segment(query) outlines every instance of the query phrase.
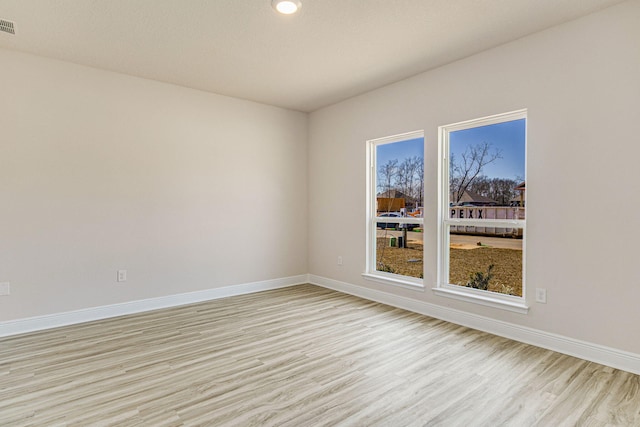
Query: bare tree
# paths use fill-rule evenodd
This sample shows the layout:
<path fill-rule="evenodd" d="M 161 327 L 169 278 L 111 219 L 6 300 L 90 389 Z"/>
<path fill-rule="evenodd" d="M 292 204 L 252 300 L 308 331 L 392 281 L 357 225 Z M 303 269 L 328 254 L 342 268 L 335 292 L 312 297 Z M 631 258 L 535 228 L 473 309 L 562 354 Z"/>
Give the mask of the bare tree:
<path fill-rule="evenodd" d="M 501 206 L 508 206 L 513 198 L 517 196 L 517 192 L 515 188 L 521 180 L 497 177 L 489 178 L 483 175 L 480 175 L 469 185 L 468 190 L 472 191 L 482 196 L 484 196 L 496 201 Z"/>
<path fill-rule="evenodd" d="M 493 178 L 491 181 L 491 192 L 489 197 L 497 201 L 499 205 L 504 206 L 508 206 L 512 199 L 516 197 L 518 193 L 515 189 L 519 182 L 518 180 L 506 178 Z"/>
<path fill-rule="evenodd" d="M 398 166 L 398 159 L 392 159 L 383 165 L 379 167 L 379 191 L 384 193 L 387 192 L 387 198 L 391 190 L 395 185 L 397 180 Z"/>
<path fill-rule="evenodd" d="M 453 203 L 456 204 L 460 201 L 465 191 L 469 189 L 471 185 L 480 175 L 484 167 L 489 164 L 494 162 L 502 157 L 500 149 L 491 151 L 491 144 L 486 142 L 481 143 L 467 146 L 464 152 L 460 153 L 460 161 L 451 154 L 450 161 L 450 188 L 452 191 Z"/>
<path fill-rule="evenodd" d="M 414 183 L 417 178 L 416 173 L 418 165 L 422 160 L 422 159 L 416 156 L 410 158 L 408 157 L 401 163 L 398 169 L 398 183 L 402 192 L 411 199 L 414 204 L 417 199 L 415 196 L 415 187 Z"/>
<path fill-rule="evenodd" d="M 379 175 L 379 192 L 381 192 L 384 197 L 391 198 L 391 191 L 397 183 L 398 167 L 398 159 L 391 159 L 384 164 L 380 166 L 378 171 Z M 383 210 L 389 211 L 391 207 L 391 199 L 389 202 L 390 205 L 386 207 L 378 207 Z"/>
<path fill-rule="evenodd" d="M 417 197 L 416 198 L 418 206 L 416 207 L 420 207 L 424 206 L 423 202 L 424 182 L 424 159 L 420 157 L 416 157 L 416 188 L 415 192 Z"/>
<path fill-rule="evenodd" d="M 392 192 L 396 190 L 404 194 L 407 209 L 408 208 L 416 208 L 423 205 L 424 165 L 423 157 L 419 156 L 403 158 L 401 163 L 398 159 L 391 159 L 384 164 L 378 167 L 378 192 L 382 197 L 389 198 L 394 198 Z M 379 208 L 384 210 L 384 206 Z M 391 208 L 391 202 L 389 208 Z"/>

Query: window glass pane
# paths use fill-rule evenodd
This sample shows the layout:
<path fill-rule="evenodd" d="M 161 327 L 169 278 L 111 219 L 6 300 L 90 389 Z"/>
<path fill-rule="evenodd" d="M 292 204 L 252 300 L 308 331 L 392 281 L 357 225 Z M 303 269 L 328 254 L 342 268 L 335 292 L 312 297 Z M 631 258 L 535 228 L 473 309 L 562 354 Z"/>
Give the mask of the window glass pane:
<path fill-rule="evenodd" d="M 394 213 L 399 214 L 403 212 L 409 214 L 421 211 L 423 205 L 424 173 L 424 138 L 416 138 L 409 140 L 377 145 L 375 149 L 377 171 L 376 172 L 376 201 L 377 215 L 385 213 Z"/>
<path fill-rule="evenodd" d="M 505 122 L 450 132 L 449 139 L 449 217 L 459 219 L 525 219 L 525 145 L 526 119 Z"/>
<path fill-rule="evenodd" d="M 448 155 L 448 180 L 448 191 L 443 194 L 448 200 L 445 224 L 444 271 L 448 272 L 447 283 L 458 286 L 523 297 L 523 245 L 524 229 L 521 223 L 510 228 L 509 224 L 496 224 L 488 221 L 524 221 L 526 216 L 525 152 L 526 140 L 526 118 L 521 118 L 495 123 L 497 119 L 491 118 L 483 122 L 492 124 L 479 125 L 484 119 L 478 120 L 464 129 L 448 131 L 446 151 Z M 464 223 L 448 220 L 465 220 Z"/>
<path fill-rule="evenodd" d="M 423 278 L 423 236 L 422 229 L 424 182 L 424 139 L 420 137 L 406 140 L 375 145 L 376 172 L 375 181 L 375 248 L 375 270 L 389 273 L 418 278 Z M 405 217 L 408 221 L 402 222 Z"/>
<path fill-rule="evenodd" d="M 518 296 L 522 296 L 522 277 L 523 267 L 522 246 L 523 240 L 517 236 L 522 236 L 522 229 L 502 229 L 506 235 L 515 236 L 516 238 L 497 237 L 492 234 L 483 234 L 478 231 L 479 227 L 475 231 L 462 234 L 455 230 L 456 226 L 452 226 L 449 235 L 449 283 L 460 286 Z"/>
<path fill-rule="evenodd" d="M 378 228 L 376 242 L 376 271 L 380 271 L 385 272 L 418 278 L 423 278 L 423 237 L 422 228 L 411 228 L 412 232 L 403 228 Z"/>

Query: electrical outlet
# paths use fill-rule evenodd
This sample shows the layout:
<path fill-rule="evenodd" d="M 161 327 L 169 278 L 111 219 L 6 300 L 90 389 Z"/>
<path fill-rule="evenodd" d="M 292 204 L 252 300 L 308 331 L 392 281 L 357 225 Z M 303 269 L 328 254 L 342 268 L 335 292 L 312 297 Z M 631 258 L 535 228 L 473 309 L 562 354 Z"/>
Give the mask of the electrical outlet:
<path fill-rule="evenodd" d="M 120 282 L 125 282 L 127 279 L 127 270 L 118 270 L 117 275 L 117 281 Z"/>
<path fill-rule="evenodd" d="M 338 256 L 337 259 L 337 265 L 342 266 L 343 264 L 343 260 L 342 256 Z"/>
<path fill-rule="evenodd" d="M 8 282 L 3 282 L 1 283 L 0 284 L 0 296 L 6 296 L 10 295 L 10 283 Z"/>
<path fill-rule="evenodd" d="M 547 293 L 546 289 L 542 288 L 536 288 L 536 302 L 541 303 L 546 303 L 547 301 Z"/>

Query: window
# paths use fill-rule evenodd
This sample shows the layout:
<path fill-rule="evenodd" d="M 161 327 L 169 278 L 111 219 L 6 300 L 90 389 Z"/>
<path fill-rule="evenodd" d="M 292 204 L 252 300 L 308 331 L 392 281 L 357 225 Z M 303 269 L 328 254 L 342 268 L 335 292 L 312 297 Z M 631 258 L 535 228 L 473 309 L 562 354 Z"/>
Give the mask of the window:
<path fill-rule="evenodd" d="M 423 276 L 423 222 L 424 172 L 424 137 L 421 131 L 368 141 L 367 256 L 366 278 L 388 283 L 422 288 Z"/>
<path fill-rule="evenodd" d="M 524 248 L 526 225 L 526 182 L 525 171 L 526 131 L 526 110 L 514 112 L 440 127 L 440 178 L 439 265 L 437 294 L 525 313 L 527 309 L 524 298 Z"/>

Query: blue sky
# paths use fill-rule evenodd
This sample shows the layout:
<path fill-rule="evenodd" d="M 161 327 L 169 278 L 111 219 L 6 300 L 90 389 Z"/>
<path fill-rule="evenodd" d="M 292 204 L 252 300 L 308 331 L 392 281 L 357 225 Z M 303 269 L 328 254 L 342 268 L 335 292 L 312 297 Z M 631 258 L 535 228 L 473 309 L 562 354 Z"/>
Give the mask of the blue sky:
<path fill-rule="evenodd" d="M 483 174 L 491 178 L 496 177 L 515 179 L 525 179 L 525 149 L 526 119 L 520 119 L 511 121 L 452 132 L 450 134 L 450 152 L 459 158 L 461 153 L 470 145 L 486 142 L 491 144 L 491 151 L 498 149 L 503 157 L 484 167 Z M 396 143 L 378 145 L 376 155 L 378 168 L 392 159 L 398 159 L 399 164 L 406 158 L 415 156 L 424 157 L 424 138 L 416 138 Z"/>
<path fill-rule="evenodd" d="M 525 147 L 526 119 L 520 119 L 512 121 L 457 131 L 450 133 L 450 154 L 455 154 L 456 158 L 460 159 L 460 155 L 469 145 L 486 142 L 491 144 L 491 152 L 495 149 L 501 150 L 502 158 L 484 167 L 483 174 L 491 178 L 496 177 L 516 179 L 525 179 Z"/>
<path fill-rule="evenodd" d="M 385 144 L 377 146 L 376 159 L 378 168 L 392 159 L 398 159 L 398 163 L 402 163 L 405 158 L 416 156 L 423 158 L 424 156 L 424 138 L 417 138 L 395 143 Z"/>

